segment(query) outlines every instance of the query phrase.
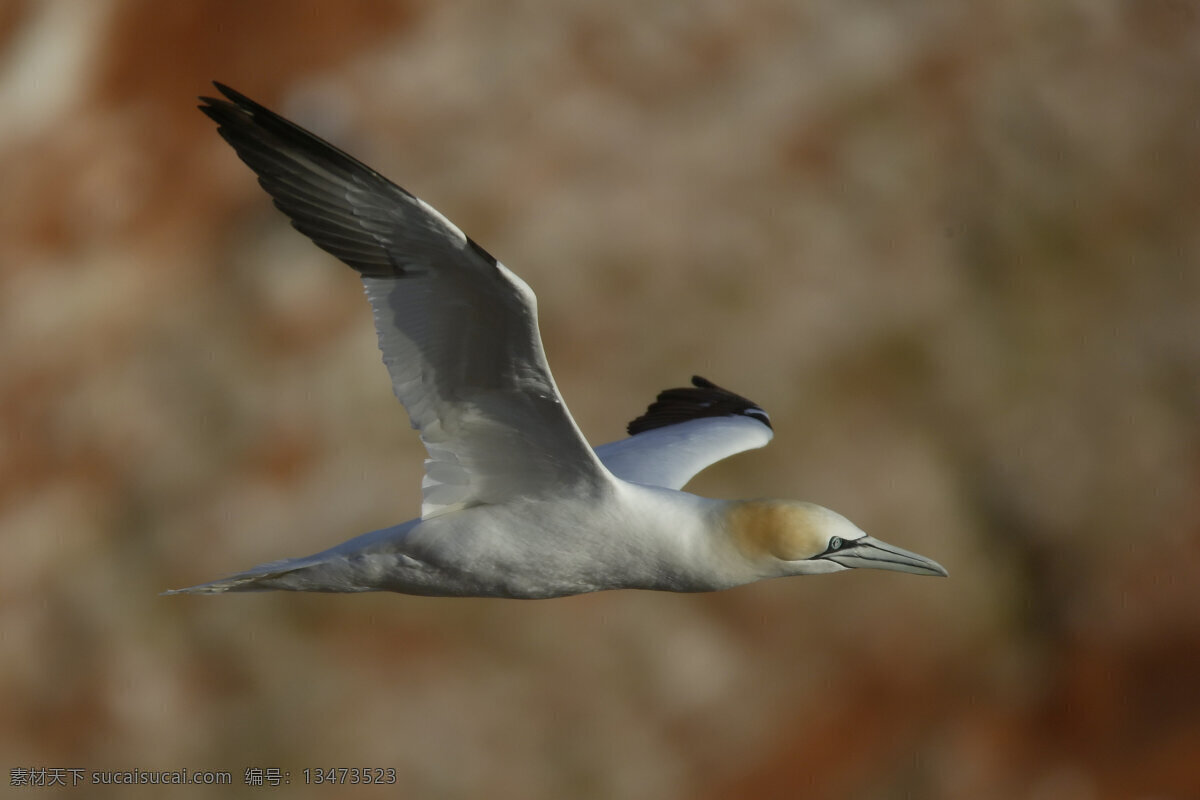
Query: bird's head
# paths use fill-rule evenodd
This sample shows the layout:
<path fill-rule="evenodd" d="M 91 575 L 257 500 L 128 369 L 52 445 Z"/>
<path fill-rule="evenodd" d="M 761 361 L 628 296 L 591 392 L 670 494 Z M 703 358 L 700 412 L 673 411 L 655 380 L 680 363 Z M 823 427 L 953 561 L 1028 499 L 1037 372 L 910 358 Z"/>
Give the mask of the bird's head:
<path fill-rule="evenodd" d="M 947 576 L 946 570 L 933 560 L 870 537 L 843 516 L 821 506 L 799 501 L 751 500 L 734 503 L 727 512 L 727 531 L 740 552 L 770 574 L 791 575 L 824 573 L 856 568 L 886 569 L 924 575 Z"/>

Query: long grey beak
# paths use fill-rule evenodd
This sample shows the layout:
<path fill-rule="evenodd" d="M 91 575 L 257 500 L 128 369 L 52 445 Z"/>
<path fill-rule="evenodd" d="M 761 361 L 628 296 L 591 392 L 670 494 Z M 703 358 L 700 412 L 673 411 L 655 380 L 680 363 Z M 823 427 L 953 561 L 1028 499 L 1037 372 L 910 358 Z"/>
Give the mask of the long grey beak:
<path fill-rule="evenodd" d="M 848 568 L 869 568 L 891 570 L 923 575 L 948 576 L 947 571 L 937 562 L 917 554 L 886 543 L 869 536 L 865 536 L 849 542 L 839 550 L 822 557 Z"/>

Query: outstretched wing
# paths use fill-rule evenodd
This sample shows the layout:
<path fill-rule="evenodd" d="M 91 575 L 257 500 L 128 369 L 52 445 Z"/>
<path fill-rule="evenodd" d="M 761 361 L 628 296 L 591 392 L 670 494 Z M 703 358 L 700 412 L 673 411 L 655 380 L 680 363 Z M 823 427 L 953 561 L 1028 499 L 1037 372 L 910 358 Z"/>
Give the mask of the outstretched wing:
<path fill-rule="evenodd" d="M 258 176 L 259 182 L 298 231 L 360 273 L 374 314 L 379 343 L 397 397 L 405 407 L 428 452 L 423 490 L 422 517 L 470 505 L 500 502 L 519 496 L 551 496 L 597 486 L 611 480 L 564 406 L 545 359 L 536 318 L 536 298 L 528 286 L 435 209 L 337 148 L 219 82 L 215 87 L 228 99 L 202 98 L 201 110 L 218 123 L 220 134 Z"/>
<path fill-rule="evenodd" d="M 774 435 L 767 413 L 753 401 L 724 389 L 701 377 L 693 376 L 692 387 L 671 389 L 661 392 L 643 415 L 629 423 L 628 430 L 631 437 L 596 447 L 596 453 L 607 468 L 616 476 L 627 481 L 680 490 L 695 474 L 717 461 L 746 450 L 765 446 Z"/>

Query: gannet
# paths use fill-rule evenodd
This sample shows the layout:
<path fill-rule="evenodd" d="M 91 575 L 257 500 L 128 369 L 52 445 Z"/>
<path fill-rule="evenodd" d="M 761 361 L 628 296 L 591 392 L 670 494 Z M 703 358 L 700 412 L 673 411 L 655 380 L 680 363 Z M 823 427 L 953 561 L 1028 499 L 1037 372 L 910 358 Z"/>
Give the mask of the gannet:
<path fill-rule="evenodd" d="M 813 503 L 787 500 L 710 500 L 681 490 L 694 474 L 720 459 L 767 444 L 774 434 L 769 417 L 759 405 L 697 376 L 690 387 L 666 390 L 628 428 L 629 437 L 592 449 L 564 405 L 542 350 L 534 293 L 527 284 L 435 209 L 336 147 L 228 87 L 214 84 L 225 99 L 202 97 L 200 106 L 298 231 L 360 273 L 393 389 L 427 450 L 420 517 L 354 538 L 315 555 L 278 561 L 167 594 L 276 590 L 332 592 L 388 591 L 429 596 L 548 598 L 622 588 L 682 592 L 720 590 L 769 578 L 871 568 L 945 577 L 946 569 L 930 559 L 870 537 L 842 515 Z"/>

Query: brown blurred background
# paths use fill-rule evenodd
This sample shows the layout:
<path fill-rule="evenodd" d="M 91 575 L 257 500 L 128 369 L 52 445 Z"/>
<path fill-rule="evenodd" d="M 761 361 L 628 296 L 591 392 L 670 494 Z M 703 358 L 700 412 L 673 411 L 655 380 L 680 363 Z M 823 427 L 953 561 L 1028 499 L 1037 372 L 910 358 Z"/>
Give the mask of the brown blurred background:
<path fill-rule="evenodd" d="M 6 789 L 14 768 L 229 770 L 235 783 L 212 796 L 263 796 L 243 783 L 246 767 L 290 771 L 290 797 L 341 797 L 342 789 L 302 785 L 304 767 L 395 767 L 398 784 L 374 796 L 417 798 L 1026 798 L 1200 798 L 1200 8 L 1183 0 L 980 3 L 746 0 L 738 2 L 253 2 L 9 0 L 0 7 L 0 735 Z M 546 347 L 565 398 L 593 442 L 612 440 L 658 391 L 699 373 L 759 400 L 774 416 L 775 443 L 712 469 L 689 487 L 711 496 L 795 496 L 838 508 L 869 532 L 942 561 L 948 581 L 863 570 L 688 597 L 622 592 L 543 602 L 283 595 L 160 598 L 159 590 L 208 580 L 274 558 L 302 555 L 416 514 L 422 450 L 391 395 L 357 277 L 293 232 L 194 104 L 216 78 L 318 130 L 437 206 L 538 290 Z M 73 796 L 125 797 L 130 791 L 80 786 Z M 196 786 L 139 795 L 204 797 Z"/>

